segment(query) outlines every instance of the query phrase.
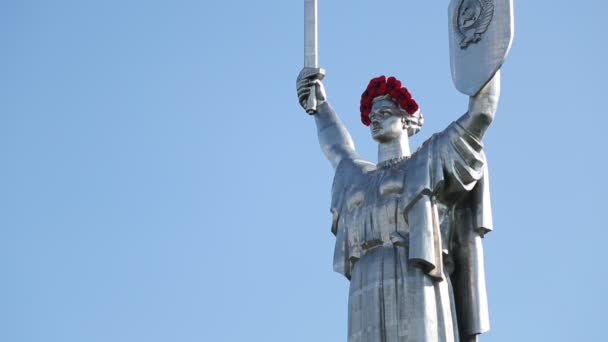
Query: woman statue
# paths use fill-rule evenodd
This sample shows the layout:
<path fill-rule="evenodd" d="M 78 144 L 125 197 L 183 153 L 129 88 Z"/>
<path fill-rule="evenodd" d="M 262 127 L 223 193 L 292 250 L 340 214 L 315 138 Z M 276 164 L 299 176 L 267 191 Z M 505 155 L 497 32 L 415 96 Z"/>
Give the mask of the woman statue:
<path fill-rule="evenodd" d="M 477 341 L 478 335 L 489 330 L 489 324 L 481 239 L 492 227 L 487 166 L 481 140 L 494 117 L 500 92 L 500 75 L 497 71 L 489 82 L 470 100 L 468 112 L 449 125 L 445 130 L 432 136 L 411 154 L 408 137 L 417 133 L 423 125 L 423 115 L 408 90 L 395 78 L 382 76 L 371 80 L 361 99 L 361 121 L 370 128 L 372 137 L 378 144 L 378 164 L 361 159 L 347 130 L 328 102 L 320 77 L 299 78 L 297 84 L 299 103 L 305 107 L 312 90 L 317 99 L 319 108 L 314 116 L 322 151 L 335 169 L 331 206 L 333 216 L 332 231 L 336 237 L 334 269 L 350 280 L 348 312 L 348 342 L 462 342 Z"/>

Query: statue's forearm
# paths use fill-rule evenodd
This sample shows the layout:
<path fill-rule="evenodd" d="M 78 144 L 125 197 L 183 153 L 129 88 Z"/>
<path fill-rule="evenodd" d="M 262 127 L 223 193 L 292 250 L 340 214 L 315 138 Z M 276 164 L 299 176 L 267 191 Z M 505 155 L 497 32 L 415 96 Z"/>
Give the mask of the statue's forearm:
<path fill-rule="evenodd" d="M 326 102 L 319 105 L 317 114 L 314 115 L 317 128 L 319 143 L 323 152 L 335 169 L 342 159 L 349 158 L 356 158 L 356 155 L 354 143 L 348 131 L 338 116 L 328 103 Z"/>
<path fill-rule="evenodd" d="M 468 113 L 459 120 L 459 123 L 465 127 L 471 133 L 481 139 L 485 133 L 486 130 L 493 120 L 498 105 L 500 94 L 500 69 L 487 84 L 474 96 L 470 97 Z"/>

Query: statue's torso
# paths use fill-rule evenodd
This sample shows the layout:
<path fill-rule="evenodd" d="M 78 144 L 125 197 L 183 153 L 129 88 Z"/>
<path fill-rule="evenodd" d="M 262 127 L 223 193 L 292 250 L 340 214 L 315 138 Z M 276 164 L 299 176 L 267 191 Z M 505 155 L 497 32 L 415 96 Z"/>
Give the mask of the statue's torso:
<path fill-rule="evenodd" d="M 456 122 L 429 139 L 411 157 L 384 168 L 359 159 L 343 160 L 337 168 L 332 191 L 333 232 L 336 236 L 336 247 L 334 257 L 334 269 L 350 279 L 349 312 L 349 342 L 375 342 L 379 335 L 386 335 L 386 341 L 418 341 L 457 342 L 456 308 L 453 296 L 464 299 L 460 318 L 467 333 L 478 333 L 487 330 L 487 311 L 482 273 L 478 272 L 482 253 L 478 243 L 480 236 L 492 227 L 486 184 L 483 178 L 486 166 L 481 143 Z M 453 258 L 460 259 L 456 264 L 468 270 L 472 277 L 451 276 Z M 456 281 L 460 287 L 452 289 L 451 281 Z"/>

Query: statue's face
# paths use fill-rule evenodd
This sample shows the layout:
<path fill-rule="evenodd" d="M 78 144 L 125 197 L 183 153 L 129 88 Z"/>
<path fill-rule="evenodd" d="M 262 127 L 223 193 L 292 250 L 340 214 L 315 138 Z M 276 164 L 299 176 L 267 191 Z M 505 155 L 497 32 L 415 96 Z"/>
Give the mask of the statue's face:
<path fill-rule="evenodd" d="M 370 117 L 371 121 L 370 128 L 373 139 L 382 143 L 387 142 L 399 138 L 404 131 L 399 108 L 391 99 L 381 99 L 373 102 Z"/>

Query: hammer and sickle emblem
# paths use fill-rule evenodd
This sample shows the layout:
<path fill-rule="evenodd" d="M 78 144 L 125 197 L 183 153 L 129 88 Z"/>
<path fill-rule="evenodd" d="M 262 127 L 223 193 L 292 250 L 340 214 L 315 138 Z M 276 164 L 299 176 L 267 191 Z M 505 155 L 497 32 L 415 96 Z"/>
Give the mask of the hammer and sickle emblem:
<path fill-rule="evenodd" d="M 471 44 L 480 41 L 483 33 L 487 31 L 488 27 L 492 20 L 494 12 L 494 7 L 493 0 L 461 0 L 458 9 L 456 22 L 458 27 L 458 31 L 462 37 L 460 44 L 461 49 L 466 49 Z"/>

